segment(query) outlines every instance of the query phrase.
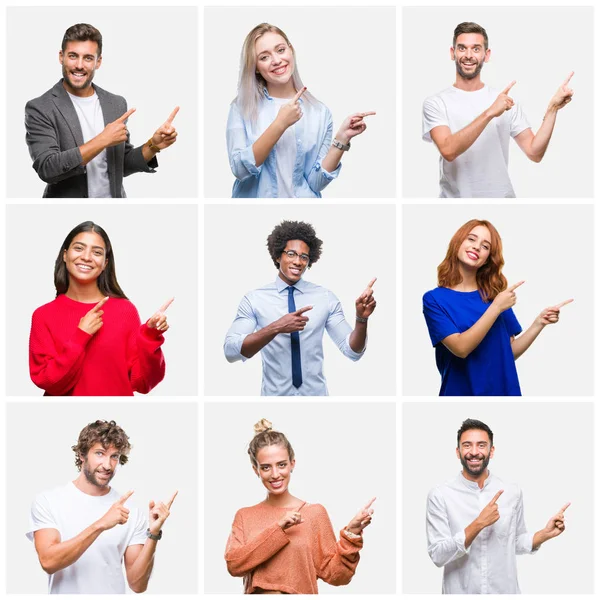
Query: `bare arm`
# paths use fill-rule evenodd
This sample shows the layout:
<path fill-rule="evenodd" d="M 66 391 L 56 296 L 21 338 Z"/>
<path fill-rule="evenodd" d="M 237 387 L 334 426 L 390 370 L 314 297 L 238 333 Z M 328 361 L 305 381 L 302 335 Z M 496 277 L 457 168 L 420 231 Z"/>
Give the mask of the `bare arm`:
<path fill-rule="evenodd" d="M 513 107 L 514 102 L 507 94 L 515 83 L 514 81 L 502 91 L 490 108 L 485 111 L 467 126 L 453 134 L 448 126 L 442 125 L 435 127 L 430 131 L 430 135 L 444 159 L 451 162 L 470 148 L 491 121 Z"/>
<path fill-rule="evenodd" d="M 357 318 L 354 329 L 351 333 L 348 342 L 352 350 L 357 353 L 362 353 L 366 345 L 367 329 L 367 321 L 362 322 L 357 319 L 368 319 L 374 311 L 376 307 L 376 302 L 374 297 L 372 287 L 378 278 L 373 278 L 369 283 L 367 287 L 355 302 L 355 305 Z"/>
<path fill-rule="evenodd" d="M 148 538 L 143 545 L 139 544 L 128 546 L 124 556 L 127 579 L 130 589 L 136 593 L 141 593 L 147 590 L 148 584 L 154 565 L 154 558 L 157 542 Z"/>
<path fill-rule="evenodd" d="M 571 101 L 574 92 L 568 85 L 573 74 L 573 71 L 559 88 L 551 100 L 546 112 L 542 123 L 535 136 L 530 129 L 525 130 L 515 137 L 516 142 L 529 159 L 537 163 L 541 161 L 545 154 L 551 138 L 555 124 L 558 111 Z"/>
<path fill-rule="evenodd" d="M 44 571 L 51 575 L 75 563 L 92 544 L 104 530 L 97 521 L 85 529 L 72 539 L 62 542 L 59 531 L 55 529 L 40 529 L 34 533 L 34 542 L 39 561 Z"/>

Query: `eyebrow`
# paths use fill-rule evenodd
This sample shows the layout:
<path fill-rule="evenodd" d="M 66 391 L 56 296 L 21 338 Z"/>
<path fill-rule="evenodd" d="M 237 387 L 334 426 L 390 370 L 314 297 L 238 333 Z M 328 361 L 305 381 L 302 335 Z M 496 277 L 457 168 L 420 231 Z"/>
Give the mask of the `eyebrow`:
<path fill-rule="evenodd" d="M 281 46 L 285 46 L 286 44 L 283 42 L 277 44 L 272 48 L 275 49 L 276 49 Z M 269 52 L 269 50 L 263 50 L 257 55 L 260 56 Z"/>
<path fill-rule="evenodd" d="M 478 234 L 470 233 L 467 235 L 472 236 L 478 239 L 479 239 L 479 236 L 476 235 Z M 487 244 L 491 245 L 491 242 L 488 240 L 484 238 L 483 241 L 483 243 L 489 243 Z"/>
<path fill-rule="evenodd" d="M 84 243 L 79 241 L 75 241 L 77 242 L 73 242 L 72 245 L 81 245 L 85 247 L 87 247 L 87 244 Z M 94 249 L 98 249 L 104 251 L 105 249 L 104 247 L 98 246 L 90 246 Z"/>
<path fill-rule="evenodd" d="M 484 46 L 481 44 L 474 44 L 470 46 L 465 45 L 467 44 L 461 43 L 457 43 L 457 47 L 461 47 L 465 48 L 469 47 L 474 48 L 481 48 Z"/>

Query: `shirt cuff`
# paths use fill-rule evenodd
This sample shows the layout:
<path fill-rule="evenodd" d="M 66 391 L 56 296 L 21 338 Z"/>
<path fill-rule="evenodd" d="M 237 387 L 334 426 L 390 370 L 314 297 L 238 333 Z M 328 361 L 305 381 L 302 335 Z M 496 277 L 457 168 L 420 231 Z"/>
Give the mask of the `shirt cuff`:
<path fill-rule="evenodd" d="M 263 164 L 257 167 L 252 145 L 250 145 L 242 150 L 240 154 L 240 159 L 242 164 L 251 175 L 258 177 L 260 174 Z"/>
<path fill-rule="evenodd" d="M 366 350 L 368 341 L 368 336 L 365 340 L 365 345 L 362 352 L 358 353 L 353 350 L 349 342 L 351 333 L 347 335 L 345 340 L 346 350 L 345 355 L 352 360 L 355 361 L 359 360 L 364 354 Z"/>
<path fill-rule="evenodd" d="M 342 165 L 341 161 L 338 165 L 332 172 L 329 172 L 323 168 L 321 162 L 317 161 L 315 165 L 315 171 L 321 171 L 324 177 L 329 181 L 331 181 L 337 178 L 340 172 Z"/>
<path fill-rule="evenodd" d="M 72 343 L 83 348 L 85 348 L 88 343 L 92 338 L 93 336 L 84 331 L 78 327 L 77 327 L 74 335 L 71 340 Z"/>

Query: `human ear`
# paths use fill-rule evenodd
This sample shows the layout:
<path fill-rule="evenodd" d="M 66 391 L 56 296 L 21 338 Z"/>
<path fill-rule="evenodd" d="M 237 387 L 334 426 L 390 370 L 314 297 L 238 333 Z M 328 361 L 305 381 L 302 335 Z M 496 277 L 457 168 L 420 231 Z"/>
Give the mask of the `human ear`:
<path fill-rule="evenodd" d="M 58 55 L 59 59 L 59 63 L 62 65 L 63 64 L 63 60 L 64 58 L 62 50 L 60 50 Z"/>
<path fill-rule="evenodd" d="M 489 49 L 488 48 L 485 52 L 485 55 L 484 62 L 488 62 L 490 58 L 491 54 L 491 50 Z"/>
<path fill-rule="evenodd" d="M 260 475 L 257 468 L 255 467 L 257 466 L 254 466 L 252 467 L 255 473 L 259 478 L 260 476 Z"/>
<path fill-rule="evenodd" d="M 490 458 L 493 458 L 494 454 L 495 448 L 493 445 L 490 450 Z"/>
<path fill-rule="evenodd" d="M 450 57 L 452 61 L 455 61 L 455 54 L 454 47 L 451 47 L 450 50 Z"/>

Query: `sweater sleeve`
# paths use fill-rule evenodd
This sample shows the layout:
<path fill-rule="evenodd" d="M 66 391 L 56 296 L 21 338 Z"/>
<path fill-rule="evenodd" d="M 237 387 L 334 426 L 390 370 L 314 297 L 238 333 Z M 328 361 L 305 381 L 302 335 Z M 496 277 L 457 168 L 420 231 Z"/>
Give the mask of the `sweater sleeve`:
<path fill-rule="evenodd" d="M 70 338 L 61 348 L 56 345 L 45 318 L 37 310 L 33 315 L 30 335 L 29 350 L 29 357 L 30 377 L 36 386 L 46 391 L 50 395 L 56 396 L 65 395 L 74 387 L 80 376 L 87 345 L 93 337 L 77 327 Z"/>
<path fill-rule="evenodd" d="M 289 543 L 289 539 L 287 535 L 279 525 L 275 523 L 247 541 L 244 531 L 243 518 L 239 510 L 235 516 L 231 533 L 228 540 L 225 555 L 228 571 L 233 576 L 243 576 L 273 556 Z"/>
<path fill-rule="evenodd" d="M 161 347 L 164 342 L 164 336 L 158 330 L 149 327 L 145 324 L 141 325 L 137 310 L 135 310 L 136 326 L 130 338 L 128 353 L 129 375 L 132 391 L 146 394 L 164 379 L 165 372 L 165 362 Z"/>
<path fill-rule="evenodd" d="M 315 567 L 319 578 L 328 583 L 335 586 L 346 585 L 350 582 L 355 572 L 360 557 L 359 552 L 363 545 L 363 538 L 350 539 L 342 530 L 340 534 L 340 539 L 336 542 L 332 525 L 324 507 L 317 505 L 321 510 L 314 521 L 316 545 L 315 552 Z"/>

